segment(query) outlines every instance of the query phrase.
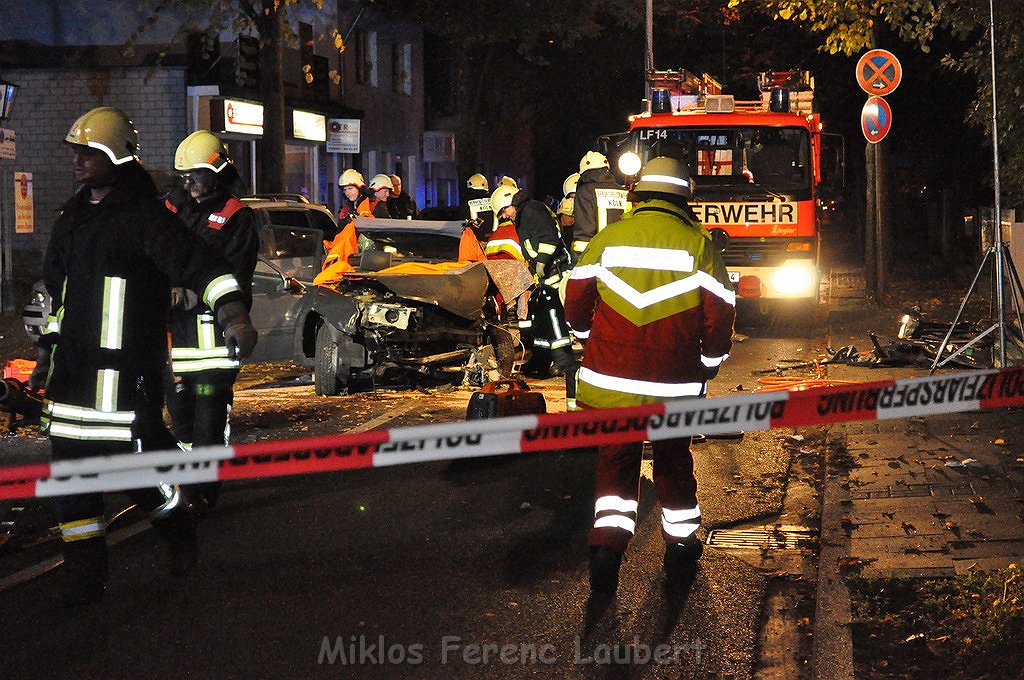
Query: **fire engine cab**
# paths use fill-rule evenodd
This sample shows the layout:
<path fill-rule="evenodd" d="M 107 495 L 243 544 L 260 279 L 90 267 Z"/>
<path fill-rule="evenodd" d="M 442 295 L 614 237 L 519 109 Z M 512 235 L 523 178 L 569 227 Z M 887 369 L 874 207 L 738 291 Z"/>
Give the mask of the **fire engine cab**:
<path fill-rule="evenodd" d="M 713 77 L 681 71 L 653 71 L 647 75 L 651 94 L 645 112 L 630 116 L 628 132 L 601 137 L 601 148 L 626 185 L 632 184 L 643 165 L 652 157 L 669 156 L 685 161 L 694 179 L 693 209 L 708 230 L 722 229 L 730 236 L 723 256 L 740 299 L 757 300 L 763 314 L 775 303 L 790 301 L 818 302 L 821 277 L 819 220 L 817 201 L 823 181 L 822 170 L 823 133 L 819 115 L 813 111 L 813 77 L 806 71 L 761 73 L 757 79 L 761 98 L 755 101 L 735 101 Z M 829 146 L 827 170 L 841 169 L 841 145 L 832 142 Z"/>

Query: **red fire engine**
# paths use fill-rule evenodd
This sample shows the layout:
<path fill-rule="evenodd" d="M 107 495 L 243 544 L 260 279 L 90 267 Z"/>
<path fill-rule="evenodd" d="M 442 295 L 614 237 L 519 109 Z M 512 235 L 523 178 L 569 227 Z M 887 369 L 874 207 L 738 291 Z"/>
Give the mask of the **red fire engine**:
<path fill-rule="evenodd" d="M 841 145 L 824 143 L 827 136 L 842 142 L 836 135 L 823 135 L 819 115 L 813 111 L 813 78 L 807 71 L 762 73 L 758 79 L 761 100 L 743 102 L 721 92 L 721 85 L 705 73 L 702 77 L 683 71 L 655 71 L 649 74 L 651 97 L 646 111 L 630 117 L 629 132 L 602 137 L 602 147 L 612 165 L 629 185 L 645 162 L 658 155 L 684 159 L 695 179 L 694 211 L 708 230 L 723 229 L 730 237 L 724 256 L 732 280 L 736 283 L 739 298 L 759 300 L 761 312 L 768 313 L 773 303 L 784 301 L 817 301 L 821 279 L 818 201 L 821 197 L 823 144 L 828 148 L 826 174 L 842 167 Z"/>

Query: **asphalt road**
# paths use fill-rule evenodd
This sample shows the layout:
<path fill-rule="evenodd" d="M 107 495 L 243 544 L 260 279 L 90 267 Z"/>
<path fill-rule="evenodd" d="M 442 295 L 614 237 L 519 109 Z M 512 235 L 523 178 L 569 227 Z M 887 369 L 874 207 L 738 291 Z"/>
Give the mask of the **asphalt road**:
<path fill-rule="evenodd" d="M 618 601 L 583 639 L 587 578 L 586 535 L 592 519 L 594 453 L 581 451 L 304 476 L 232 484 L 200 527 L 202 561 L 187 579 L 174 583 L 166 574 L 164 548 L 149 530 L 112 547 L 109 590 L 100 605 L 69 612 L 57 607 L 54 572 L 0 594 L 0 678 L 207 678 L 644 677 L 749 677 L 753 673 L 768 574 L 733 552 L 708 548 L 691 592 L 668 600 L 660 583 L 662 543 L 652 483 L 643 480 L 639 527 L 624 564 Z M 314 398 L 311 385 L 239 391 L 234 436 L 240 441 L 324 434 L 376 422 L 383 426 L 463 419 L 469 392 L 390 392 L 330 399 Z M 775 515 L 781 508 L 790 455 L 780 443 L 786 432 L 748 433 L 742 441 L 712 440 L 695 447 L 704 521 L 714 528 Z M 713 397 L 756 387 L 752 370 L 770 368 L 781 359 L 815 358 L 825 345 L 821 336 L 795 337 L 785 329 L 742 341 L 712 387 Z M 3 575 L 45 556 L 52 543 L 0 561 Z M 546 393 L 551 412 L 564 409 L 557 379 L 535 384 Z M 107 502 L 112 510 L 122 498 L 112 494 Z"/>

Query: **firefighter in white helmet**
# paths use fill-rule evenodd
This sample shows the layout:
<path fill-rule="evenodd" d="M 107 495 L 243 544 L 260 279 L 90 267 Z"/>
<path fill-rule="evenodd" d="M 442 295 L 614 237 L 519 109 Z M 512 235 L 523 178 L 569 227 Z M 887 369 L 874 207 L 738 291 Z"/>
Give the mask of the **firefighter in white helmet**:
<path fill-rule="evenodd" d="M 360 216 L 382 218 L 391 218 L 387 203 L 393 189 L 393 185 L 390 175 L 381 173 L 372 177 L 368 187 L 371 195 L 367 197 L 358 205 L 357 211 Z"/>
<path fill-rule="evenodd" d="M 563 198 L 574 198 L 577 190 L 578 183 L 580 176 L 580 172 L 574 172 L 565 178 L 562 185 L 563 193 Z"/>
<path fill-rule="evenodd" d="M 566 316 L 577 337 L 585 340 L 583 362 L 578 374 L 578 405 L 584 408 L 630 407 L 673 399 L 705 397 L 707 381 L 716 375 L 730 349 L 735 310 L 735 295 L 719 250 L 691 210 L 692 181 L 685 165 L 674 158 L 656 157 L 643 168 L 630 196 L 635 205 L 622 220 L 610 225 L 594 237 L 569 278 L 566 293 Z M 608 598 L 616 592 L 620 560 L 636 527 L 642 442 L 600 445 L 597 465 L 594 524 L 589 536 L 591 597 Z M 661 506 L 662 533 L 666 543 L 664 563 L 669 587 L 684 586 L 694 574 L 703 546 L 696 533 L 701 523 L 689 437 L 653 441 L 654 481 Z"/>
<path fill-rule="evenodd" d="M 524 345 L 532 349 L 531 358 L 523 368 L 524 374 L 534 377 L 549 377 L 552 364 L 567 377 L 567 392 L 574 395 L 574 382 L 571 378 L 575 371 L 575 361 L 569 329 L 564 318 L 564 312 L 556 289 L 568 267 L 568 253 L 563 244 L 553 214 L 543 203 L 529 198 L 527 192 L 507 185 L 500 185 L 492 195 L 492 207 L 500 223 L 495 233 L 506 239 L 507 225 L 511 223 L 521 248 L 521 255 L 538 283 L 531 295 L 529 320 L 520 324 Z"/>
<path fill-rule="evenodd" d="M 342 190 L 342 197 L 338 215 L 339 221 L 339 228 L 343 229 L 357 213 L 358 206 L 366 196 L 365 189 L 366 184 L 362 174 L 354 169 L 348 168 L 340 175 L 338 183 Z"/>
<path fill-rule="evenodd" d="M 627 192 L 610 171 L 608 160 L 602 153 L 590 150 L 581 158 L 574 202 L 574 214 L 575 222 L 572 248 L 577 258 L 595 234 L 609 224 L 620 219 L 627 207 Z"/>
<path fill-rule="evenodd" d="M 213 310 L 190 289 L 172 288 L 170 324 L 172 381 L 167 385 L 166 396 L 173 432 L 183 448 L 228 445 L 229 419 L 233 401 L 233 387 L 241 364 L 226 347 L 223 330 L 214 317 Z M 251 309 L 253 272 L 258 258 L 259 238 L 255 213 L 232 193 L 232 186 L 239 184 L 237 171 L 230 161 L 224 144 L 209 130 L 199 130 L 186 137 L 177 147 L 174 164 L 188 195 L 176 204 L 167 204 L 211 252 L 217 253 L 227 260 L 243 294 L 247 309 Z M 196 486 L 197 493 L 209 508 L 216 504 L 219 493 L 219 481 Z"/>
<path fill-rule="evenodd" d="M 54 462 L 174 446 L 162 421 L 163 383 L 167 354 L 167 308 L 172 284 L 193 289 L 211 310 L 238 358 L 249 355 L 257 339 L 241 291 L 228 263 L 204 244 L 161 204 L 155 184 L 138 160 L 138 135 L 129 117 L 118 109 L 103 107 L 89 111 L 73 123 L 64 140 L 73 150 L 74 177 L 80 187 L 64 205 L 52 229 L 43 267 L 43 280 L 52 299 L 53 315 L 39 341 L 39 360 L 31 378 L 33 388 L 47 388 L 42 427 L 49 438 Z M 107 574 L 106 526 L 102 493 L 78 493 L 59 497 L 55 502 L 65 560 L 60 570 L 63 603 L 72 607 L 92 603 L 103 596 Z M 198 552 L 192 514 L 175 488 L 134 490 L 128 495 L 149 513 L 158 534 L 170 544 L 170 574 L 183 577 L 194 565 Z"/>

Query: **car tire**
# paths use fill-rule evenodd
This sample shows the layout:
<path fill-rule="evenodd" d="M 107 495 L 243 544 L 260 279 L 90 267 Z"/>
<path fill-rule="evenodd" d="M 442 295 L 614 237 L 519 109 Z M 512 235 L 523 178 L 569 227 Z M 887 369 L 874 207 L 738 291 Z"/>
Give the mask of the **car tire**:
<path fill-rule="evenodd" d="M 339 358 L 337 336 L 333 328 L 325 323 L 317 330 L 316 339 L 314 381 L 315 395 L 320 396 L 335 396 L 340 394 L 343 384 L 339 377 Z"/>

